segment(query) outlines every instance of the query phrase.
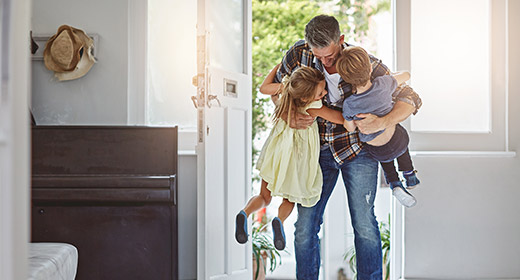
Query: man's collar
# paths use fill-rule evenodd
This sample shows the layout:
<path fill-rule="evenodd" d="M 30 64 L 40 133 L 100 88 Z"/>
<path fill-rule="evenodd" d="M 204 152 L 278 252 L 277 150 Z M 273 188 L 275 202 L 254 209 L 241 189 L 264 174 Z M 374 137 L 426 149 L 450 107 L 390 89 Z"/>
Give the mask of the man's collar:
<path fill-rule="evenodd" d="M 316 69 L 323 73 L 325 69 L 324 68 L 321 62 L 317 57 L 313 55 L 314 58 L 313 58 L 315 66 Z"/>

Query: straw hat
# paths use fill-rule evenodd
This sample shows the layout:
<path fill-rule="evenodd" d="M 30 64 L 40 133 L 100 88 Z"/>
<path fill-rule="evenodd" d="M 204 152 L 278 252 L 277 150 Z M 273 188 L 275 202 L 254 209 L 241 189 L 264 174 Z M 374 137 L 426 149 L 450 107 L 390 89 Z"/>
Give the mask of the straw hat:
<path fill-rule="evenodd" d="M 93 40 L 82 30 L 67 25 L 63 25 L 58 28 L 58 32 L 48 40 L 45 47 L 43 55 L 45 66 L 50 70 L 55 72 L 55 76 L 61 81 L 76 79 L 85 75 L 96 61 L 92 54 L 93 46 Z"/>

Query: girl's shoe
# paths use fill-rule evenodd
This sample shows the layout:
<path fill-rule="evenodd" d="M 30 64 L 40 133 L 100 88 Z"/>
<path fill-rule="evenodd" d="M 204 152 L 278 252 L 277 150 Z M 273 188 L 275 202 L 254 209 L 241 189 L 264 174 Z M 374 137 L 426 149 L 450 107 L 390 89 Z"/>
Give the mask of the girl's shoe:
<path fill-rule="evenodd" d="M 396 181 L 394 182 L 390 182 L 389 184 L 393 194 L 401 204 L 409 208 L 415 206 L 416 202 L 416 198 L 412 195 L 405 189 L 400 181 Z"/>
<path fill-rule="evenodd" d="M 284 250 L 286 245 L 285 233 L 284 232 L 283 225 L 281 221 L 278 217 L 275 217 L 272 221 L 273 239 L 275 248 L 278 250 Z"/>
<path fill-rule="evenodd" d="M 247 222 L 247 217 L 246 213 L 242 210 L 237 214 L 236 218 L 235 237 L 238 243 L 243 244 L 247 242 L 248 241 Z"/>
<path fill-rule="evenodd" d="M 415 169 L 411 175 L 405 175 L 403 174 L 404 179 L 405 177 L 407 187 L 406 189 L 410 190 L 415 188 L 420 182 L 421 181 L 417 178 Z"/>

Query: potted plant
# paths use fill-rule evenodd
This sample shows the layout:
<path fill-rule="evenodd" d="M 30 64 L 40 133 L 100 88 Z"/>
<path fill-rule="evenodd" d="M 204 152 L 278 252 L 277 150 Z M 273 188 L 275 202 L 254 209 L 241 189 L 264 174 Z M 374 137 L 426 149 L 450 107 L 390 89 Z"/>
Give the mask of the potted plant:
<path fill-rule="evenodd" d="M 379 222 L 379 228 L 381 236 L 382 247 L 383 269 L 383 279 L 388 280 L 389 278 L 390 260 L 389 256 L 390 250 L 390 228 L 389 230 L 390 224 L 383 222 Z M 354 246 L 345 254 L 344 258 L 348 263 L 351 270 L 354 274 L 353 280 L 356 279 L 357 275 L 356 266 L 356 252 Z M 390 216 L 389 219 L 390 222 Z"/>
<path fill-rule="evenodd" d="M 264 280 L 267 268 L 266 260 L 269 259 L 269 271 L 273 272 L 280 263 L 281 265 L 281 258 L 280 254 L 277 250 L 272 243 L 272 238 L 270 234 L 266 230 L 267 223 L 265 223 L 265 211 L 260 210 L 261 215 L 257 215 L 257 219 L 253 219 L 252 234 L 253 268 L 253 280 Z"/>

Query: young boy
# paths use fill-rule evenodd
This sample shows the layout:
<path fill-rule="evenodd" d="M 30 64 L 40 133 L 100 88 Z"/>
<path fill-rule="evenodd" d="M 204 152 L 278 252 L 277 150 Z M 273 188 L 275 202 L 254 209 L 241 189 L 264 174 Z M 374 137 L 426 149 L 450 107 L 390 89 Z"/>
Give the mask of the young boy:
<path fill-rule="evenodd" d="M 341 51 L 340 57 L 336 63 L 336 69 L 344 81 L 352 85 L 352 94 L 344 100 L 343 106 L 344 126 L 350 132 L 354 132 L 356 128 L 355 120 L 360 119 L 355 116 L 362 113 L 369 113 L 379 116 L 383 116 L 390 112 L 393 107 L 392 94 L 399 84 L 403 83 L 410 78 L 410 72 L 402 72 L 391 75 L 380 76 L 371 81 L 372 67 L 367 53 L 362 47 L 347 47 Z M 393 195 L 406 207 L 413 207 L 416 203 L 416 199 L 403 187 L 394 165 L 394 159 L 398 159 L 399 171 L 403 171 L 403 175 L 406 180 L 407 189 L 411 189 L 420 183 L 416 175 L 408 149 L 409 137 L 407 131 L 398 123 L 396 126 L 370 134 L 359 133 L 360 140 L 367 143 L 366 147 L 371 155 L 380 162 L 383 168 L 387 182 L 392 190 Z"/>

